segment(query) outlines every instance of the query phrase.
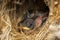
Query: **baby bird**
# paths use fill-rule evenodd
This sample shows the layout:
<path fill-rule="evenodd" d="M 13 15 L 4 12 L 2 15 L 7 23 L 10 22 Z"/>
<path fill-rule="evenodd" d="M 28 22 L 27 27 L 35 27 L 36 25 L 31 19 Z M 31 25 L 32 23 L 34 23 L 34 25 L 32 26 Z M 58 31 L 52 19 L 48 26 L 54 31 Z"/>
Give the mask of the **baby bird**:
<path fill-rule="evenodd" d="M 44 22 L 47 18 L 47 13 L 42 12 L 38 12 L 38 11 L 35 13 L 30 13 L 27 11 L 25 15 L 24 13 L 23 20 L 17 24 L 22 25 L 26 26 L 21 28 L 24 28 L 22 29 L 31 30 L 29 29 L 33 30 L 32 29 L 40 27 L 42 24 L 43 22 L 44 24 Z"/>

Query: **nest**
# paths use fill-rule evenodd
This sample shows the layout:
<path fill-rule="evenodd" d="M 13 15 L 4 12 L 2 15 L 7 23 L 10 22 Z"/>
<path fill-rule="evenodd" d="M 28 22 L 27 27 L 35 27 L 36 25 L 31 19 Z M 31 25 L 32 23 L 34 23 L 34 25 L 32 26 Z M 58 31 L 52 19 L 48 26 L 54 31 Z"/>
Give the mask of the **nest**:
<path fill-rule="evenodd" d="M 53 22 L 57 21 L 59 19 L 60 20 L 60 14 L 59 15 L 58 8 L 57 7 L 59 4 L 58 4 L 58 1 L 53 0 L 53 1 L 51 0 L 51 1 L 47 0 L 45 2 L 47 6 L 48 6 L 50 11 L 49 13 L 48 19 L 46 21 L 43 26 L 43 24 L 41 28 L 37 28 L 37 30 L 35 29 L 35 30 L 29 30 L 28 32 L 26 29 L 25 33 L 21 31 L 21 32 L 18 32 L 18 28 L 17 25 L 19 21 L 21 21 L 22 18 L 23 12 L 24 11 L 29 8 L 29 9 L 33 9 L 35 7 L 36 9 L 33 10 L 39 9 L 40 6 L 39 7 L 37 6 L 37 8 L 36 8 L 36 5 L 34 7 L 33 4 L 32 5 L 29 5 L 27 4 L 28 2 L 26 0 L 19 0 L 17 1 L 17 0 L 3 0 L 3 1 L 1 0 L 1 5 L 0 5 L 0 38 L 1 40 L 50 40 L 48 38 L 49 33 L 51 33 L 51 31 L 49 31 L 49 26 Z M 33 0 L 33 1 L 36 1 L 36 0 Z M 22 13 L 22 14 L 19 14 L 19 13 Z M 43 2 L 45 1 L 43 0 Z M 57 2 L 56 4 L 55 2 Z M 30 6 L 32 7 L 30 8 Z M 50 39 L 53 40 L 53 39 Z M 16 4 L 18 4 L 16 5 Z M 19 5 L 21 5 L 19 6 Z M 19 7 L 21 7 L 19 8 Z M 30 0 L 29 0 L 30 1 Z M 54 4 L 53 4 L 54 3 Z M 28 5 L 28 6 L 27 5 Z M 46 35 L 47 34 L 47 35 Z M 58 39 L 57 40 L 58 40 Z"/>

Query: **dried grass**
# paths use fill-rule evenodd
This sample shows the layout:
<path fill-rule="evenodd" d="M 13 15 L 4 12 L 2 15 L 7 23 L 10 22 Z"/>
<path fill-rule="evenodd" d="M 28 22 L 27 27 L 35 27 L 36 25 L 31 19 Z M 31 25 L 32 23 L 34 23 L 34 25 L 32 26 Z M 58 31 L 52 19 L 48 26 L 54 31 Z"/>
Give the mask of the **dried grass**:
<path fill-rule="evenodd" d="M 1 40 L 45 40 L 46 37 L 50 31 L 49 29 L 49 26 L 53 20 L 54 21 L 56 17 L 59 16 L 57 15 L 57 16 L 53 15 L 53 17 L 51 17 L 51 15 L 49 14 L 49 18 L 47 20 L 45 25 L 43 25 L 43 27 L 39 31 L 37 34 L 34 32 L 34 34 L 33 35 L 31 34 L 31 35 L 27 35 L 22 32 L 21 33 L 17 32 L 16 28 L 17 29 L 17 26 L 15 25 L 18 22 L 16 20 L 14 21 L 14 19 L 13 20 L 11 19 L 11 17 L 9 16 L 10 14 L 9 14 L 9 11 L 15 10 L 15 8 L 10 10 L 6 10 L 5 7 L 6 6 L 7 2 L 4 2 L 2 3 L 3 5 L 2 5 L 2 9 L 0 10 L 0 31 L 2 31 L 0 37 Z M 16 17 L 15 15 L 14 17 Z M 9 2 L 9 1 L 8 1 Z M 51 13 L 51 12 L 50 12 Z M 14 14 L 14 13 L 13 13 Z M 51 19 L 51 20 L 50 19 Z M 12 20 L 12 21 L 11 21 Z M 12 21 L 13 21 L 13 22 Z M 14 23 L 13 23 L 14 22 Z"/>

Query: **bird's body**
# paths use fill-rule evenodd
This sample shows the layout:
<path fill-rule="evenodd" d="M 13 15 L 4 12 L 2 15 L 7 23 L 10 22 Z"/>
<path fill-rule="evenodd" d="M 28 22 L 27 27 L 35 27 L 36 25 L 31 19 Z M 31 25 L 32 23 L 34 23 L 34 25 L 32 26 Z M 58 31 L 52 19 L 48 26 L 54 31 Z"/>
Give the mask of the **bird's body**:
<path fill-rule="evenodd" d="M 42 18 L 40 16 L 36 18 L 35 22 L 35 26 L 38 27 L 42 24 Z"/>
<path fill-rule="evenodd" d="M 32 29 L 40 27 L 43 23 L 47 16 L 46 15 L 47 13 L 42 11 L 40 12 L 36 10 L 36 12 L 35 13 L 27 11 L 27 13 L 26 11 L 23 17 L 23 19 L 19 24 L 19 25 L 24 25 L 23 29 L 27 29 L 25 30 L 30 29 Z M 20 26 L 20 27 L 21 27 L 22 26 Z"/>

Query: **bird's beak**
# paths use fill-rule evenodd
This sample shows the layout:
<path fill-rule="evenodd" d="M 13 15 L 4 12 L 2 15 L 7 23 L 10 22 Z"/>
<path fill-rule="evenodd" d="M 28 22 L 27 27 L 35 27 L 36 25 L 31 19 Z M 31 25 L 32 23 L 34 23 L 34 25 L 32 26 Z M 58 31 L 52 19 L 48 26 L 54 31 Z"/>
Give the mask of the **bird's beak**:
<path fill-rule="evenodd" d="M 26 27 L 22 27 L 22 29 L 26 30 L 30 30 L 30 28 Z"/>

